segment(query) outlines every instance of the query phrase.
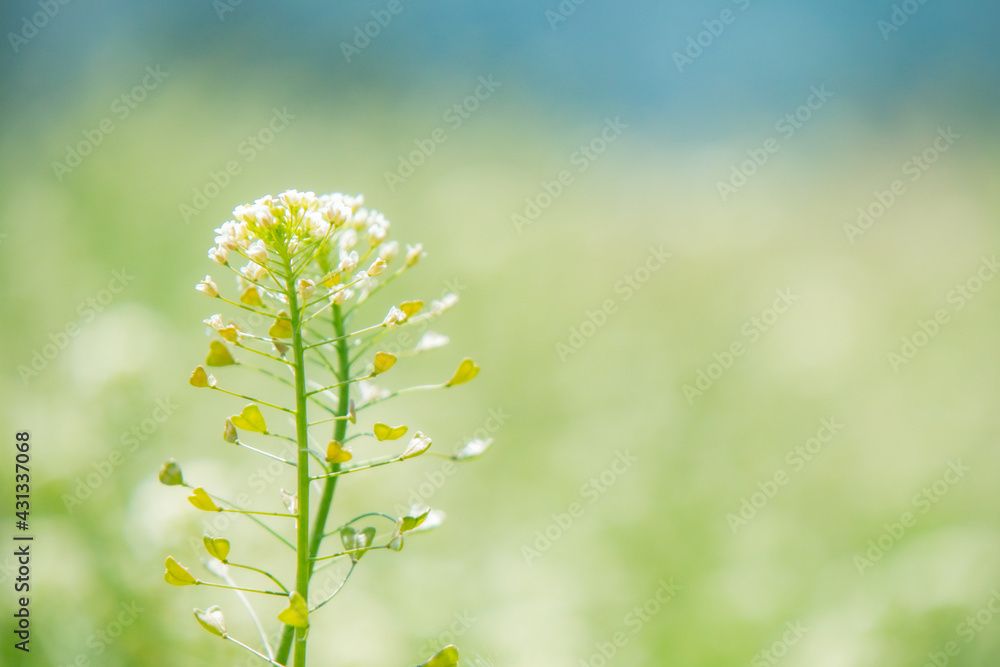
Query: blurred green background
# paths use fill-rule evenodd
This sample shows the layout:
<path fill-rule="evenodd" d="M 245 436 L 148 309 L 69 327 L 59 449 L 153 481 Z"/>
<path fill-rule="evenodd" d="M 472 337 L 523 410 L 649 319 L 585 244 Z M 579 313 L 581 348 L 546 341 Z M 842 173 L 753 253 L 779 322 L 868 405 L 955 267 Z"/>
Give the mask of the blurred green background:
<path fill-rule="evenodd" d="M 470 664 L 515 665 L 993 666 L 1000 662 L 998 436 L 1000 289 L 993 262 L 1000 245 L 997 5 L 988 3 L 522 2 L 464 3 L 380 2 L 223 2 L 3 4 L 0 186 L 4 434 L 32 431 L 32 652 L 16 653 L 7 630 L 0 654 L 3 665 L 252 665 L 245 653 L 199 629 L 189 610 L 220 603 L 236 636 L 253 642 L 254 630 L 235 598 L 223 591 L 168 587 L 160 576 L 168 553 L 203 573 L 193 541 L 205 530 L 230 538 L 245 563 L 288 561 L 247 522 L 209 528 L 179 490 L 156 483 L 159 466 L 173 456 L 191 481 L 235 494 L 258 492 L 262 460 L 224 445 L 220 425 L 242 402 L 193 390 L 186 379 L 208 346 L 203 320 L 218 309 L 192 286 L 215 267 L 204 254 L 234 205 L 285 189 L 360 192 L 392 221 L 394 238 L 424 244 L 429 256 L 369 312 L 374 321 L 389 303 L 458 291 L 461 303 L 434 326 L 452 345 L 394 368 L 387 387 L 442 380 L 464 355 L 475 357 L 483 373 L 462 389 L 403 398 L 378 413 L 393 423 L 418 423 L 444 451 L 490 424 L 496 444 L 486 457 L 443 479 L 439 458 L 350 478 L 338 490 L 332 521 L 405 503 L 415 490 L 449 517 L 438 531 L 409 539 L 403 552 L 369 554 L 340 597 L 314 619 L 309 650 L 316 665 L 411 665 L 426 659 L 430 645 L 457 642 Z M 12 511 L 4 511 L 0 563 L 5 629 L 13 609 Z M 13 448 L 7 447 L 2 503 L 12 505 Z M 283 476 L 254 501 L 273 509 Z M 132 277 L 118 294 L 110 291 L 116 270 Z M 281 606 L 264 604 L 269 628 Z"/>

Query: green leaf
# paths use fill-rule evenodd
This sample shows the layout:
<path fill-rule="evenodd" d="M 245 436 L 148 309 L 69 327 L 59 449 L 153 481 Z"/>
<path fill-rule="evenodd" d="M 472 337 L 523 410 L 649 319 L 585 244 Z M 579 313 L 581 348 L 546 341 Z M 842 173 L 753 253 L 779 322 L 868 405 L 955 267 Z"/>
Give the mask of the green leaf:
<path fill-rule="evenodd" d="M 469 381 L 475 377 L 479 372 L 479 368 L 472 359 L 466 358 L 461 362 L 452 378 L 443 386 L 448 387 L 455 386 Z"/>
<path fill-rule="evenodd" d="M 307 606 L 304 597 L 297 591 L 292 591 L 289 596 L 289 607 L 279 613 L 277 617 L 280 622 L 293 627 L 303 629 L 309 627 Z"/>
<path fill-rule="evenodd" d="M 265 420 L 260 410 L 256 404 L 250 404 L 244 407 L 240 415 L 235 415 L 230 418 L 233 425 L 241 429 L 254 432 L 264 433 L 268 432 Z"/>
<path fill-rule="evenodd" d="M 383 423 L 375 423 L 373 427 L 373 432 L 378 441 L 395 440 L 403 436 L 407 432 L 408 428 L 406 425 L 401 425 L 393 427 Z"/>
<path fill-rule="evenodd" d="M 217 606 L 212 606 L 206 610 L 194 609 L 194 616 L 201 626 L 209 632 L 215 635 L 222 637 L 226 637 L 226 631 L 225 620 L 220 608 Z"/>
<path fill-rule="evenodd" d="M 223 538 L 213 538 L 207 535 L 203 535 L 203 542 L 207 552 L 213 557 L 220 561 L 225 562 L 230 551 L 230 545 L 229 541 Z"/>
<path fill-rule="evenodd" d="M 377 352 L 375 356 L 374 363 L 373 375 L 378 375 L 390 369 L 395 364 L 397 359 L 393 354 L 385 352 Z"/>
<path fill-rule="evenodd" d="M 165 561 L 165 567 L 164 578 L 167 583 L 176 586 L 180 586 L 195 585 L 197 581 L 190 572 L 176 561 L 172 556 L 168 556 Z"/>
<path fill-rule="evenodd" d="M 440 651 L 419 667 L 456 667 L 459 663 L 459 653 L 457 647 L 450 645 Z"/>
<path fill-rule="evenodd" d="M 210 350 L 206 360 L 206 365 L 215 367 L 224 366 L 235 364 L 235 361 L 228 349 L 223 343 L 217 340 L 212 340 L 210 343 Z"/>
<path fill-rule="evenodd" d="M 328 445 L 326 455 L 326 461 L 330 463 L 342 463 L 350 461 L 352 458 L 352 454 L 350 450 L 342 445 L 339 441 L 333 440 Z"/>
<path fill-rule="evenodd" d="M 219 512 L 221 510 L 212 500 L 202 487 L 196 487 L 188 498 L 192 505 L 201 510 Z"/>

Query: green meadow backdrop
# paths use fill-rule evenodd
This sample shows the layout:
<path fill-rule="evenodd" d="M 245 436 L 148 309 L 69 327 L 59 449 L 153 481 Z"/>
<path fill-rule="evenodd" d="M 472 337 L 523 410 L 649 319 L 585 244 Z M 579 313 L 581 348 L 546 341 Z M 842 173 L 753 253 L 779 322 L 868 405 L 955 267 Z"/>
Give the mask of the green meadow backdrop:
<path fill-rule="evenodd" d="M 223 535 L 257 563 L 287 556 L 245 521 L 208 517 L 156 479 L 164 460 L 175 458 L 187 477 L 274 509 L 292 477 L 221 440 L 221 425 L 243 402 L 194 390 L 186 381 L 208 348 L 205 319 L 220 309 L 193 288 L 215 266 L 205 254 L 235 205 L 290 188 L 360 193 L 392 222 L 393 236 L 428 251 L 419 267 L 380 296 L 372 321 L 391 303 L 457 294 L 460 303 L 432 327 L 451 338 L 450 346 L 397 366 L 383 384 L 394 388 L 438 379 L 471 355 L 483 372 L 460 389 L 399 399 L 378 415 L 419 425 L 443 452 L 479 435 L 496 440 L 485 458 L 453 469 L 430 457 L 344 481 L 331 521 L 376 508 L 393 514 L 418 499 L 448 514 L 439 530 L 409 539 L 403 552 L 368 554 L 341 595 L 314 619 L 309 649 L 316 665 L 409 667 L 454 641 L 469 665 L 589 667 L 659 665 L 826 667 L 994 665 L 1000 660 L 1000 432 L 1000 267 L 997 7 L 978 3 L 586 2 L 425 3 L 421 1 L 271 2 L 84 3 L 6 2 L 2 10 L 0 214 L 3 464 L 0 570 L 4 665 L 198 667 L 264 664 L 199 628 L 190 609 L 220 603 L 236 637 L 253 642 L 254 628 L 236 598 L 224 592 L 163 583 L 163 558 L 172 554 L 203 575 L 201 533 Z M 15 650 L 14 433 L 31 432 L 31 652 Z M 270 630 L 281 605 L 261 605 Z"/>

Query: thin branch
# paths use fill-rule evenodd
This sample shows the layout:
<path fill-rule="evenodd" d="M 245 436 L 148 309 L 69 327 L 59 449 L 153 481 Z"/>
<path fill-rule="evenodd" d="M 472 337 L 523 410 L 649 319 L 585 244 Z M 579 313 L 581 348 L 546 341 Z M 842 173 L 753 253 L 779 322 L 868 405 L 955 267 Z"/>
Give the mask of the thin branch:
<path fill-rule="evenodd" d="M 238 446 L 262 455 L 269 458 L 293 467 L 296 465 L 293 461 L 289 461 L 271 453 L 249 446 L 237 439 L 234 444 Z M 284 436 L 275 436 L 279 438 Z"/>
<path fill-rule="evenodd" d="M 201 585 L 224 589 L 275 596 L 286 597 L 288 593 L 284 593 L 273 591 L 250 589 L 226 585 L 212 583 L 196 579 L 194 585 Z"/>
<path fill-rule="evenodd" d="M 266 651 L 270 659 L 273 659 L 274 655 L 273 651 L 266 634 L 257 614 L 249 600 L 242 591 L 237 590 L 235 593 L 249 613 L 254 624 L 257 629 Z M 223 577 L 227 584 L 236 588 L 235 582 L 228 573 L 223 573 Z"/>
<path fill-rule="evenodd" d="M 228 634 L 223 634 L 223 639 L 230 641 L 238 645 L 264 660 L 275 667 L 284 667 L 284 666 L 247 645 L 233 638 Z"/>
<path fill-rule="evenodd" d="M 397 456 L 390 458 L 371 461 L 364 464 L 348 468 L 342 468 L 339 470 L 327 473 L 322 475 L 311 477 L 311 479 L 320 479 L 328 477 L 338 477 L 347 474 L 361 471 L 405 460 L 402 456 Z"/>
<path fill-rule="evenodd" d="M 259 519 L 251 515 L 246 517 L 263 528 L 290 548 L 294 550 L 295 548 L 291 543 L 269 526 Z M 233 508 L 239 509 L 238 505 L 215 494 L 208 493 L 209 497 L 221 503 L 229 505 Z M 185 488 L 192 489 L 196 488 L 184 482 L 182 485 Z"/>
<path fill-rule="evenodd" d="M 284 407 L 269 403 L 256 398 L 229 391 L 216 386 L 210 386 L 209 388 L 232 396 L 237 397 L 275 409 L 291 414 L 295 414 L 294 411 Z"/>
<path fill-rule="evenodd" d="M 256 572 L 265 576 L 278 585 L 286 595 L 289 594 L 289 590 L 281 582 L 268 572 L 261 569 L 250 566 L 233 563 L 227 560 L 222 562 L 229 566 L 244 569 Z M 235 585 L 230 580 L 226 582 Z"/>
<path fill-rule="evenodd" d="M 346 584 L 354 570 L 357 564 L 357 560 L 352 564 L 350 569 L 344 579 L 333 593 L 324 600 L 312 608 L 308 613 L 313 613 L 322 607 L 340 592 Z"/>

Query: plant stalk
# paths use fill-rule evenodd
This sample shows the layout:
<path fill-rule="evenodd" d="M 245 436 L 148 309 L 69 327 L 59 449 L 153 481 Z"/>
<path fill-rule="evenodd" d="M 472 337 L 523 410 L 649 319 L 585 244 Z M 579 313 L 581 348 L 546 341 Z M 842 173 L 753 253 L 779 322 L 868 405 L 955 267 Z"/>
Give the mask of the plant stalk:
<path fill-rule="evenodd" d="M 286 292 L 289 306 L 292 337 L 295 391 L 296 398 L 295 413 L 297 448 L 297 494 L 298 510 L 296 544 L 296 575 L 295 590 L 308 602 L 309 579 L 312 565 L 308 555 L 310 536 L 309 531 L 310 489 L 307 402 L 305 380 L 305 348 L 302 337 L 302 317 L 290 259 L 285 256 L 284 261 L 287 279 Z M 282 649 L 285 643 L 284 634 L 294 635 L 294 667 L 306 667 L 306 632 L 287 626 L 283 634 Z M 285 665 L 288 652 L 278 661 Z"/>
<path fill-rule="evenodd" d="M 325 528 L 337 482 L 337 477 L 328 477 L 325 482 L 308 548 L 303 548 L 301 540 L 297 546 L 296 589 L 308 600 L 307 592 L 314 565 L 313 558 L 318 554 L 325 532 Z M 335 305 L 333 309 L 333 326 L 335 331 L 338 366 L 337 379 L 342 380 L 350 377 L 350 364 L 345 326 L 341 306 Z M 305 401 L 304 381 L 300 384 L 298 379 L 304 376 L 304 350 L 301 339 L 301 328 L 296 326 L 296 314 L 301 321 L 301 314 L 297 310 L 298 305 L 296 300 L 292 310 L 293 346 L 295 351 L 296 403 L 298 408 L 300 398 Z M 344 384 L 339 387 L 337 415 L 343 418 L 334 422 L 333 439 L 343 442 L 346 432 L 350 389 L 350 384 Z M 287 624 L 283 629 L 275 661 L 286 665 L 296 630 Z M 300 459 L 298 480 L 299 484 L 300 528 L 298 535 L 301 539 L 303 522 L 308 520 L 308 515 L 301 519 L 301 511 L 309 506 L 302 503 L 303 470 L 305 472 L 306 498 L 308 493 L 308 476 L 307 464 L 302 464 L 303 449 L 300 443 L 299 455 Z M 299 586 L 299 578 L 305 572 L 305 593 Z M 333 464 L 331 471 L 339 470 L 340 464 Z M 300 427 L 297 409 L 296 414 L 297 432 Z M 295 667 L 300 667 L 297 650 Z M 302 557 L 306 557 L 306 564 L 303 570 Z M 289 299 L 290 307 L 293 302 L 291 295 Z M 304 442 L 300 435 L 299 442 Z"/>

